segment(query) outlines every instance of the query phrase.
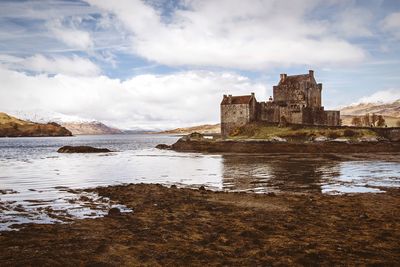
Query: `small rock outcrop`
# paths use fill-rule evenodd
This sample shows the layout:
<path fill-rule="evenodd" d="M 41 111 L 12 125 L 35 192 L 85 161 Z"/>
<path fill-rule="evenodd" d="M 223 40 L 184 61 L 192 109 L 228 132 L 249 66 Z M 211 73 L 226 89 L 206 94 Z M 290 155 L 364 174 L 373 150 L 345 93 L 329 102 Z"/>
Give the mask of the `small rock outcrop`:
<path fill-rule="evenodd" d="M 108 212 L 108 216 L 112 217 L 116 216 L 120 216 L 121 214 L 121 212 L 119 208 L 113 207 L 115 208 L 111 208 Z"/>
<path fill-rule="evenodd" d="M 199 141 L 204 140 L 204 135 L 200 133 L 196 132 L 192 132 L 194 133 L 191 133 L 180 138 L 181 140 L 188 141 Z"/>
<path fill-rule="evenodd" d="M 162 144 L 158 144 L 155 148 L 163 150 L 167 150 L 172 148 L 171 147 L 170 145 Z"/>
<path fill-rule="evenodd" d="M 56 151 L 59 153 L 103 153 L 112 152 L 112 151 L 106 148 L 97 148 L 89 146 L 63 146 Z"/>
<path fill-rule="evenodd" d="M 276 136 L 274 136 L 270 138 L 270 141 L 275 142 L 286 142 L 288 141 L 284 138 Z"/>

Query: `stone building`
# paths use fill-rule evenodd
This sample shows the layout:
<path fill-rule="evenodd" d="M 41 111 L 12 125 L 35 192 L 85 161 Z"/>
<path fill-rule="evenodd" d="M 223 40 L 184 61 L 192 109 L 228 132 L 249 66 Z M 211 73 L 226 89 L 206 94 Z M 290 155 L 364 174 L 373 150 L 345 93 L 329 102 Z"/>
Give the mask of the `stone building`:
<path fill-rule="evenodd" d="M 273 98 L 271 97 L 266 102 L 257 102 L 254 94 L 241 96 L 224 95 L 221 104 L 221 132 L 223 136 L 229 135 L 233 130 L 250 122 L 257 121 L 263 121 L 273 123 L 287 123 L 296 124 L 336 126 L 340 125 L 340 111 L 324 110 L 321 99 L 322 84 L 315 81 L 314 73 L 311 69 L 308 74 L 295 75 L 289 76 L 286 74 L 281 74 L 279 84 L 273 87 Z"/>

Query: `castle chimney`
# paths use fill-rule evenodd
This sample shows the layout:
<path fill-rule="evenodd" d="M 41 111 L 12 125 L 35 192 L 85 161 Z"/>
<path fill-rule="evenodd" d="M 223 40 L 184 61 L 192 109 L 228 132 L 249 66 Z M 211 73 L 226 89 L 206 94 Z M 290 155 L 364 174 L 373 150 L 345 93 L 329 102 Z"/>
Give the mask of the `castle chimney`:
<path fill-rule="evenodd" d="M 280 74 L 280 78 L 283 82 L 286 78 L 287 76 L 287 74 Z"/>
<path fill-rule="evenodd" d="M 253 92 L 251 92 L 251 96 L 255 97 L 255 93 Z"/>
<path fill-rule="evenodd" d="M 228 103 L 231 104 L 232 102 L 232 95 L 228 95 Z"/>
<path fill-rule="evenodd" d="M 312 77 L 314 77 L 314 71 L 313 70 L 309 70 L 309 75 Z"/>
<path fill-rule="evenodd" d="M 223 96 L 224 100 L 227 96 L 225 93 Z"/>

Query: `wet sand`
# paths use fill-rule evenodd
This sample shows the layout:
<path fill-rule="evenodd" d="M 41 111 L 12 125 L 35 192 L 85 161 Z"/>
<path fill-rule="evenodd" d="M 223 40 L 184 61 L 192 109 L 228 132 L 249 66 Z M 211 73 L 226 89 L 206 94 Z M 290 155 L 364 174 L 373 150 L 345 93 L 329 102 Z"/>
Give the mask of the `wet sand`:
<path fill-rule="evenodd" d="M 32 266 L 129 266 L 142 265 L 146 266 L 170 265 L 174 266 L 225 265 L 229 266 L 308 265 L 397 265 L 400 261 L 400 189 L 385 189 L 386 193 L 374 194 L 370 193 L 349 195 L 297 194 L 290 193 L 264 194 L 228 193 L 200 190 L 169 188 L 158 185 L 148 185 L 138 184 L 91 189 L 92 191 L 125 205 L 134 211 L 120 214 L 114 212 L 103 218 L 76 220 L 69 224 L 28 225 L 18 231 L 0 232 L 0 266 L 13 266 L 17 265 Z"/>

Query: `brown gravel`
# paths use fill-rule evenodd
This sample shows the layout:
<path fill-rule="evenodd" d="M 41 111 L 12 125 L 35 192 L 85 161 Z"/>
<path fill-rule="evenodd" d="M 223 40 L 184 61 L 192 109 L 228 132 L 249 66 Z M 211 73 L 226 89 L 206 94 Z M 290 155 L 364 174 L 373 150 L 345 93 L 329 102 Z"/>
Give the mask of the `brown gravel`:
<path fill-rule="evenodd" d="M 126 185 L 93 189 L 101 195 L 109 197 L 133 209 L 131 213 L 112 212 L 104 218 L 77 220 L 70 224 L 44 225 L 28 225 L 19 231 L 11 232 L 1 232 L 0 237 L 0 266 L 164 266 L 235 266 L 318 265 L 326 266 L 341 265 L 398 265 L 400 261 L 400 190 L 392 190 L 384 194 L 364 194 L 333 196 L 318 194 L 272 194 L 260 195 L 240 193 L 214 193 L 210 191 L 172 188 L 168 188 L 157 185 Z"/>

